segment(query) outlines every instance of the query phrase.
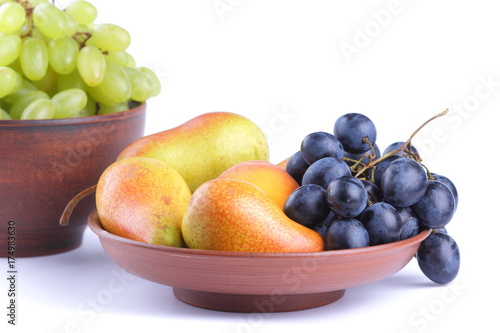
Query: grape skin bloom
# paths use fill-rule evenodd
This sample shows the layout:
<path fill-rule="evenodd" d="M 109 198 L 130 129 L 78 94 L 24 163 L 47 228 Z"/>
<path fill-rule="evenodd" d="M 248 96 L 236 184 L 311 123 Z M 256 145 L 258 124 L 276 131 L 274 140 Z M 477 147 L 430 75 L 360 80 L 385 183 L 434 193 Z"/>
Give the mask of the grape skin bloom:
<path fill-rule="evenodd" d="M 459 248 L 456 242 L 452 237 L 445 233 L 439 232 L 433 232 L 422 242 L 417 252 L 417 262 L 423 273 L 432 281 L 438 284 L 446 284 L 454 280 L 458 273 L 460 266 L 460 253 Z"/>
<path fill-rule="evenodd" d="M 341 217 L 348 218 L 355 217 L 362 213 L 366 206 L 368 201 L 368 194 L 362 182 L 358 179 L 352 176 L 342 176 L 333 180 L 327 188 L 327 199 L 331 210 Z"/>
<path fill-rule="evenodd" d="M 356 113 L 348 113 L 338 118 L 334 125 L 334 135 L 339 139 L 343 146 L 344 150 L 350 153 L 355 154 L 363 153 L 371 149 L 370 145 L 362 141 L 366 137 L 372 146 L 374 145 L 376 140 L 377 134 L 375 125 L 369 118 L 362 114 Z"/>
<path fill-rule="evenodd" d="M 380 187 L 384 199 L 390 204 L 396 207 L 407 207 L 412 205 L 419 201 L 423 196 L 427 188 L 427 175 L 425 169 L 417 162 L 408 158 L 401 158 L 394 161 L 387 166 L 381 178 Z"/>

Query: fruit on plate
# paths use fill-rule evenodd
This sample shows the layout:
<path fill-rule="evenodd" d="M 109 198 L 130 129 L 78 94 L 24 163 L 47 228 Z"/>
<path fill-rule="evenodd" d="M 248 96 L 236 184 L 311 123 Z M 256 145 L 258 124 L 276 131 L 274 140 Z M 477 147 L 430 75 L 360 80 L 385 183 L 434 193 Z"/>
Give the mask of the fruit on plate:
<path fill-rule="evenodd" d="M 143 137 L 133 142 L 120 153 L 118 160 L 136 156 L 150 157 L 170 163 L 182 176 L 193 193 L 203 182 L 216 178 L 223 172 L 232 166 L 245 161 L 256 160 L 269 161 L 269 150 L 266 138 L 261 129 L 249 119 L 239 114 L 227 112 L 209 112 L 196 117 L 174 128 Z"/>
<path fill-rule="evenodd" d="M 182 222 L 182 233 L 187 246 L 194 249 L 215 250 L 243 252 L 307 252 L 322 251 L 324 246 L 322 236 L 315 231 L 297 223 L 287 217 L 276 203 L 258 187 L 246 181 L 227 179 L 214 179 L 203 184 L 194 192 Z"/>
<path fill-rule="evenodd" d="M 420 268 L 427 277 L 436 283 L 443 284 L 451 282 L 459 272 L 460 256 L 457 243 L 444 229 L 453 217 L 457 209 L 458 195 L 456 187 L 449 178 L 429 171 L 429 167 L 423 163 L 418 151 L 412 144 L 412 138 L 429 122 L 446 114 L 447 110 L 430 119 L 417 129 L 407 141 L 398 141 L 386 147 L 381 155 L 376 141 L 377 133 L 375 125 L 367 116 L 357 113 L 344 114 L 336 120 L 332 133 L 314 132 L 304 137 L 298 150 L 286 161 L 285 170 L 301 185 L 287 198 L 284 211 L 291 219 L 323 234 L 326 250 L 331 250 L 379 245 L 404 240 L 414 236 L 421 230 L 433 229 L 431 235 L 421 244 L 416 257 Z"/>
<path fill-rule="evenodd" d="M 114 162 L 102 174 L 98 182 L 96 190 L 96 205 L 98 214 L 104 228 L 111 233 L 127 238 L 143 242 L 154 244 L 180 247 L 185 245 L 181 233 L 181 223 L 191 197 L 191 192 L 181 175 L 171 166 L 165 162 L 154 159 L 142 157 L 135 157 Z"/>
<path fill-rule="evenodd" d="M 227 179 L 243 180 L 251 183 L 258 187 L 271 197 L 282 210 L 289 196 L 299 185 L 285 170 L 272 163 L 264 161 L 248 161 L 234 165 L 222 173 L 218 178 Z"/>

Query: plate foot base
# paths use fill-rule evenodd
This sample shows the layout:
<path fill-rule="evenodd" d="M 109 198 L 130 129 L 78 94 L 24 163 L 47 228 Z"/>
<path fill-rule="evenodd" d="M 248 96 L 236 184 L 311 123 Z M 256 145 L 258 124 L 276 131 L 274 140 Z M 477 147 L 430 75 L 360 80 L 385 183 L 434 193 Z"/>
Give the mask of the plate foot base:
<path fill-rule="evenodd" d="M 284 295 L 277 293 L 273 295 L 248 295 L 230 294 L 206 292 L 179 288 L 172 288 L 176 298 L 183 302 L 194 306 L 217 311 L 247 313 L 262 313 L 285 312 L 304 310 L 323 306 L 335 302 L 344 296 L 345 290 L 341 290 L 309 294 L 296 294 Z"/>

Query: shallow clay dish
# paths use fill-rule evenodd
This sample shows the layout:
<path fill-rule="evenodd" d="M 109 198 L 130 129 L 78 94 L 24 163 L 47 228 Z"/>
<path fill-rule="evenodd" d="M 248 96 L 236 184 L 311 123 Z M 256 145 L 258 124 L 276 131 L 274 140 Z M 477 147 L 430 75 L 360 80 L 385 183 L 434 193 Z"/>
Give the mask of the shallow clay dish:
<path fill-rule="evenodd" d="M 139 277 L 161 284 L 172 286 L 174 294 L 179 300 L 191 305 L 214 310 L 236 312 L 277 312 L 303 310 L 329 304 L 341 298 L 347 288 L 362 285 L 385 278 L 401 270 L 414 256 L 420 243 L 430 234 L 430 230 L 423 231 L 419 235 L 403 241 L 358 249 L 317 252 L 313 253 L 246 253 L 200 250 L 153 245 L 131 240 L 114 235 L 104 230 L 95 211 L 90 214 L 88 221 L 90 228 L 99 238 L 104 249 L 112 260 L 125 270 Z"/>
<path fill-rule="evenodd" d="M 106 167 L 113 162 L 121 151 L 131 142 L 143 136 L 145 126 L 146 104 L 142 104 L 132 109 L 118 113 L 76 118 L 41 120 L 0 120 L 0 220 L 3 226 L 0 232 L 0 257 L 7 256 L 8 234 L 7 225 L 15 227 L 15 254 L 9 254 L 15 257 L 27 257 L 61 253 L 78 247 L 81 243 L 89 214 L 95 209 L 95 199 L 91 196 L 81 201 L 73 213 L 68 226 L 60 226 L 59 220 L 66 205 L 76 194 L 95 184 Z"/>

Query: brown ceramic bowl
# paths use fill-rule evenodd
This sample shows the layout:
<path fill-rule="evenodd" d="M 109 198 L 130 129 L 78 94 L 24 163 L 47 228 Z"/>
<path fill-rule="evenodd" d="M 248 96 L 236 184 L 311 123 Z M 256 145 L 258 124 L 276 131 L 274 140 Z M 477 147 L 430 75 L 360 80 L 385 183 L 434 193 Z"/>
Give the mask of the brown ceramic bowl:
<path fill-rule="evenodd" d="M 414 256 L 420 243 L 430 234 L 430 230 L 423 231 L 418 235 L 409 239 L 388 244 L 356 249 L 329 251 L 310 253 L 250 253 L 200 250 L 153 245 L 130 240 L 110 233 L 104 230 L 95 211 L 89 216 L 88 223 L 91 230 L 97 234 L 104 249 L 112 260 L 125 270 L 139 277 L 161 284 L 172 286 L 174 295 L 180 300 L 191 305 L 214 310 L 236 312 L 277 312 L 303 310 L 329 304 L 341 298 L 346 289 L 380 280 L 401 270 Z"/>
<path fill-rule="evenodd" d="M 142 104 L 130 110 L 114 114 L 54 120 L 0 120 L 0 222 L 3 227 L 0 230 L 0 257 L 7 257 L 8 239 L 8 225 L 15 227 L 15 235 L 10 240 L 15 240 L 15 257 L 23 257 L 53 254 L 67 251 L 80 246 L 88 215 L 95 207 L 93 195 L 81 201 L 73 213 L 67 227 L 59 226 L 59 220 L 67 203 L 79 192 L 95 184 L 105 168 L 115 160 L 119 153 L 126 145 L 144 135 L 146 105 Z"/>

